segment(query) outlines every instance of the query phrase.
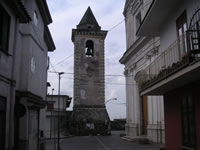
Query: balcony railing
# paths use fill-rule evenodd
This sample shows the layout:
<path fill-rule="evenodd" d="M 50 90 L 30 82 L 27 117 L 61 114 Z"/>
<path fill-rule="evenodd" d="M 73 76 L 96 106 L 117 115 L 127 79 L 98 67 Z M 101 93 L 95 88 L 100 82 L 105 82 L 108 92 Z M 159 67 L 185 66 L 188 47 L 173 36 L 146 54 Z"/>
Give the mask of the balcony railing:
<path fill-rule="evenodd" d="M 170 75 L 176 72 L 182 68 L 186 66 L 192 61 L 196 60 L 197 57 L 198 59 L 200 55 L 199 45 L 198 41 L 200 36 L 197 36 L 197 31 L 187 31 L 186 33 L 181 36 L 164 51 L 147 67 L 146 67 L 144 71 L 146 74 L 144 80 L 141 82 L 140 89 L 143 90 L 156 83 Z M 194 39 L 194 35 L 197 37 Z M 193 41 L 193 40 L 195 40 L 197 41 Z"/>

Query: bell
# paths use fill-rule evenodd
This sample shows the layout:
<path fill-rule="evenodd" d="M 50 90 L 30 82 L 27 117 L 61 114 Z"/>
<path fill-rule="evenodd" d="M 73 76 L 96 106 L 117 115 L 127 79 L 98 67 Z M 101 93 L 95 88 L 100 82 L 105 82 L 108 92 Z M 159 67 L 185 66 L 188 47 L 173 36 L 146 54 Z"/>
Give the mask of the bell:
<path fill-rule="evenodd" d="M 91 56 L 93 56 L 92 51 L 91 53 L 92 49 L 88 48 L 87 47 L 86 54 L 86 55 Z"/>

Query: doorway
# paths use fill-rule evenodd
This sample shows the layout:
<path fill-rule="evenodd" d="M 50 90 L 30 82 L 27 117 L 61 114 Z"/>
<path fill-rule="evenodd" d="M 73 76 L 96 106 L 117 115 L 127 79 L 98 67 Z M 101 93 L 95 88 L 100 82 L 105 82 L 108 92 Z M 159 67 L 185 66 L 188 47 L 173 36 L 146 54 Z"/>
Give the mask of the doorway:
<path fill-rule="evenodd" d="M 144 135 L 147 135 L 147 131 L 148 119 L 148 114 L 147 110 L 148 112 L 147 107 L 147 96 L 143 96 L 141 97 L 142 101 L 142 129 L 141 133 Z"/>

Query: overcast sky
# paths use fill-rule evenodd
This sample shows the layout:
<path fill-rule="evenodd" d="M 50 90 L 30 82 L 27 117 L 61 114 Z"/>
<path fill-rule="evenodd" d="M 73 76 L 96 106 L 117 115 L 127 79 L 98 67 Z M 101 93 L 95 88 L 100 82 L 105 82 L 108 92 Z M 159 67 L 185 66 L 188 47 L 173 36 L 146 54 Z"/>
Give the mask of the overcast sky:
<path fill-rule="evenodd" d="M 111 119 L 118 118 L 126 118 L 125 89 L 125 79 L 123 75 L 124 66 L 119 63 L 119 60 L 123 54 L 125 50 L 125 29 L 124 18 L 122 14 L 124 8 L 125 0 L 47 0 L 53 21 L 53 23 L 49 27 L 56 46 L 56 50 L 49 54 L 51 65 L 49 71 L 54 71 L 53 66 L 57 72 L 63 72 L 70 73 L 62 75 L 61 82 L 61 94 L 66 94 L 73 97 L 73 73 L 73 60 L 74 48 L 73 44 L 71 40 L 71 34 L 72 28 L 76 28 L 88 7 L 90 6 L 102 30 L 108 30 L 108 34 L 105 40 L 105 75 L 122 75 L 120 76 L 105 76 L 105 101 L 113 98 L 117 98 L 117 101 L 109 101 L 106 105 L 109 115 Z M 53 94 L 58 94 L 58 76 L 54 73 L 48 73 L 48 80 L 52 86 L 48 90 L 48 94 L 52 94 L 52 88 L 54 88 Z"/>

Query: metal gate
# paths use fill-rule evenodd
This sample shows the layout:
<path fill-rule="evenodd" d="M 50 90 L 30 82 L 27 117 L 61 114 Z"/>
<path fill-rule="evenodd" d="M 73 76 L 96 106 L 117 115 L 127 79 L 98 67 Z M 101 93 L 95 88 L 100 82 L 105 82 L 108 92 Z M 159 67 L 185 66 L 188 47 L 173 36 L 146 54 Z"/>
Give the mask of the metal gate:
<path fill-rule="evenodd" d="M 189 28 L 189 37 L 190 39 L 189 38 L 190 43 L 189 44 L 189 48 L 190 52 L 189 52 L 192 57 L 200 57 L 200 8 L 197 10 L 196 10 L 192 17 L 190 21 Z"/>

